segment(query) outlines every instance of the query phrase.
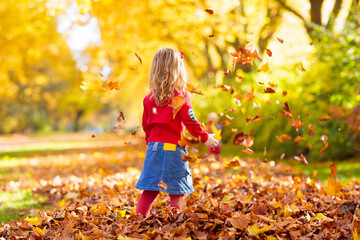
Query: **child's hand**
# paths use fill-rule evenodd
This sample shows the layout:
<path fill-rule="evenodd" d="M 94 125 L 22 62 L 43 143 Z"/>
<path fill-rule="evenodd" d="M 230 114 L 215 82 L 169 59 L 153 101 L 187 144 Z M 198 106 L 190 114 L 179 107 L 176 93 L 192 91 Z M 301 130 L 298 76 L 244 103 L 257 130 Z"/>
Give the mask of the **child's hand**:
<path fill-rule="evenodd" d="M 220 142 L 213 137 L 217 135 L 215 134 L 209 134 L 207 141 L 204 143 L 206 146 L 212 148 L 218 145 L 219 143 Z"/>

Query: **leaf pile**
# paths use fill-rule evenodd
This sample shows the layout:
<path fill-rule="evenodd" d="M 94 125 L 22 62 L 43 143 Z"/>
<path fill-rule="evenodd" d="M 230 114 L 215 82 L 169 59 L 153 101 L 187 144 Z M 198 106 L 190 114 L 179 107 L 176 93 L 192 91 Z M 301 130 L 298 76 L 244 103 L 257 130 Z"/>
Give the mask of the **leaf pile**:
<path fill-rule="evenodd" d="M 63 173 L 60 178 L 55 172 L 49 175 L 33 175 L 31 183 L 35 193 L 48 196 L 48 201 L 54 204 L 50 211 L 42 211 L 39 216 L 29 216 L 24 220 L 12 221 L 0 227 L 0 238 L 11 239 L 123 239 L 127 237 L 143 239 L 350 239 L 360 232 L 360 202 L 358 198 L 360 191 L 360 182 L 355 180 L 341 183 L 336 179 L 336 167 L 332 166 L 332 175 L 325 184 L 295 173 L 290 167 L 272 162 L 264 162 L 254 159 L 241 159 L 237 157 L 221 162 L 214 162 L 206 158 L 191 164 L 195 192 L 186 197 L 186 207 L 180 212 L 170 208 L 168 194 L 160 194 L 150 214 L 146 218 L 135 214 L 135 207 L 140 191 L 133 188 L 139 176 L 144 156 L 143 152 L 134 149 L 145 150 L 145 146 L 134 145 L 129 149 L 125 148 L 118 151 L 87 153 L 77 160 L 72 154 L 69 160 L 65 154 L 59 161 L 58 173 Z M 68 166 L 63 162 L 73 160 L 72 171 L 67 171 Z M 244 134 L 242 142 L 248 143 Z"/>

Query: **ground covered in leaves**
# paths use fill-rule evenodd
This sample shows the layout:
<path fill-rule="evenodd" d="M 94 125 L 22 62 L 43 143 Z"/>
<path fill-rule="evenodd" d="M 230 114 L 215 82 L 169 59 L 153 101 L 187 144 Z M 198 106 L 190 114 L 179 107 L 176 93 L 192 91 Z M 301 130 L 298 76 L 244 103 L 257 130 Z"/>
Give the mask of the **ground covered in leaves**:
<path fill-rule="evenodd" d="M 211 158 L 200 159 L 191 165 L 195 192 L 186 196 L 183 210 L 179 212 L 169 207 L 169 197 L 162 193 L 157 199 L 150 214 L 146 218 L 135 214 L 136 201 L 141 192 L 134 187 L 139 176 L 145 155 L 145 145 L 137 136 L 119 140 L 119 146 L 95 151 L 71 151 L 55 155 L 45 155 L 24 159 L 17 171 L 25 171 L 30 174 L 5 181 L 1 190 L 8 191 L 23 189 L 31 189 L 37 195 L 47 196 L 47 202 L 52 205 L 51 210 L 32 212 L 23 219 L 13 220 L 0 226 L 0 239 L 129 239 L 133 238 L 146 239 L 359 239 L 360 225 L 360 180 L 353 180 L 341 183 L 337 180 L 335 167 L 328 181 L 324 183 L 294 172 L 292 168 L 273 161 L 263 161 L 251 158 L 234 158 L 215 161 Z"/>

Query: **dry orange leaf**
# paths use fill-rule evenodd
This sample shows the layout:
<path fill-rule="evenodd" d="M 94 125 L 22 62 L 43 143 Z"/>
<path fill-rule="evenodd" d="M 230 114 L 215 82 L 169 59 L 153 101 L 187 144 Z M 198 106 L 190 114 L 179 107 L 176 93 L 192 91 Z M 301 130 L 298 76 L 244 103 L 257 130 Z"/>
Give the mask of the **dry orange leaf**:
<path fill-rule="evenodd" d="M 336 178 L 337 166 L 335 164 L 331 164 L 330 167 L 331 171 L 331 175 Z"/>
<path fill-rule="evenodd" d="M 302 137 L 298 136 L 294 139 L 294 142 L 297 146 L 298 144 L 298 142 L 303 141 L 307 140 L 306 139 Z"/>
<path fill-rule="evenodd" d="M 313 177 L 316 177 L 318 173 L 317 169 L 314 169 L 313 172 Z"/>
<path fill-rule="evenodd" d="M 278 137 L 277 138 L 279 142 L 284 142 L 292 139 L 293 138 L 289 135 L 287 134 L 283 134 Z"/>
<path fill-rule="evenodd" d="M 164 189 L 165 190 L 167 190 L 167 185 L 162 181 L 161 180 L 158 184 L 158 186 Z"/>
<path fill-rule="evenodd" d="M 326 152 L 325 151 L 328 147 L 328 143 L 325 143 L 323 147 L 320 149 L 320 153 Z"/>
<path fill-rule="evenodd" d="M 243 149 L 242 152 L 247 153 L 245 154 L 252 155 L 253 154 L 253 150 L 249 148 L 245 148 L 247 149 Z"/>
<path fill-rule="evenodd" d="M 186 98 L 183 96 L 177 96 L 173 98 L 170 105 L 173 109 L 173 117 L 174 119 L 176 115 L 181 108 L 185 103 L 186 102 Z"/>

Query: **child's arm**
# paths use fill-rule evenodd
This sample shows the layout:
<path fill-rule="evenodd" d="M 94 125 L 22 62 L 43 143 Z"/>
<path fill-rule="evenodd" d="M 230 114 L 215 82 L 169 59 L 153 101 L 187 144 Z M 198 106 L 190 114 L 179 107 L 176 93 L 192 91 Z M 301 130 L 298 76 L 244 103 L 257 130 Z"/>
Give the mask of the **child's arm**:
<path fill-rule="evenodd" d="M 187 91 L 185 94 L 186 100 L 185 104 L 182 107 L 179 112 L 180 114 L 180 118 L 181 120 L 185 125 L 190 134 L 197 138 L 199 138 L 202 143 L 206 143 L 209 138 L 213 138 L 212 136 L 208 136 L 210 135 L 204 130 L 199 122 L 196 118 L 191 104 L 190 95 Z"/>
<path fill-rule="evenodd" d="M 145 136 L 146 144 L 148 144 L 148 139 L 150 134 L 147 122 L 148 118 L 148 112 L 144 101 L 143 106 L 144 110 L 143 111 L 142 122 L 142 126 L 145 133 Z"/>

